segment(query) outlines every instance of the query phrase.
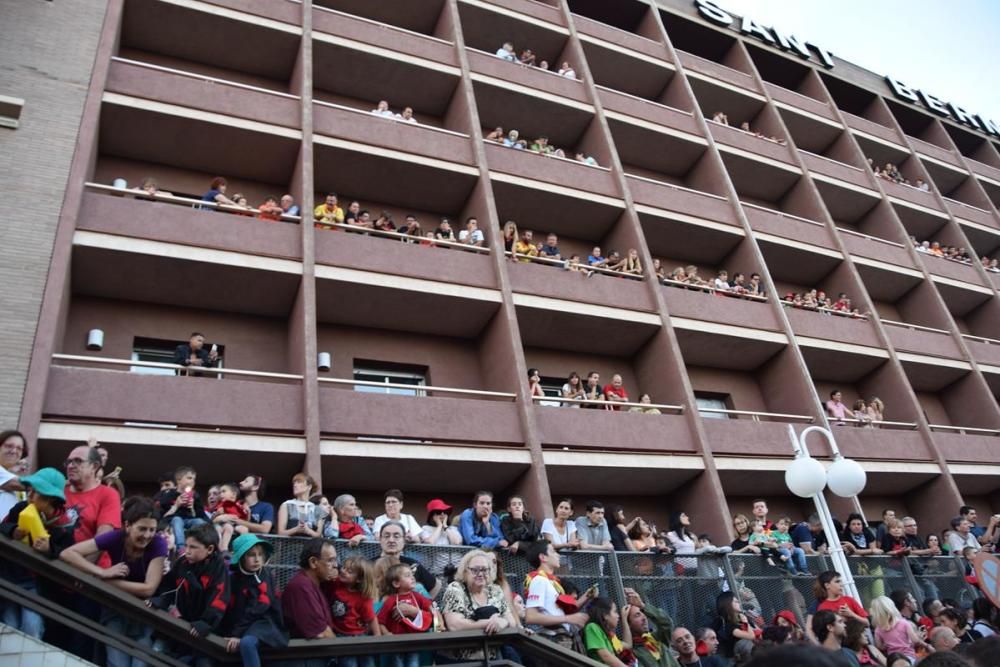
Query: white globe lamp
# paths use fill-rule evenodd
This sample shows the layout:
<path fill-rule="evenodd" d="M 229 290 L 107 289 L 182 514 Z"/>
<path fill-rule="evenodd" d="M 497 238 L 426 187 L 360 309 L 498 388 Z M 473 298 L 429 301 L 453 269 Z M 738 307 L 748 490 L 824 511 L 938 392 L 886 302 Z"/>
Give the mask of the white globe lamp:
<path fill-rule="evenodd" d="M 799 497 L 808 498 L 820 493 L 826 484 L 827 474 L 822 464 L 815 459 L 807 456 L 795 459 L 785 471 L 785 483 L 789 490 Z"/>
<path fill-rule="evenodd" d="M 837 458 L 827 471 L 827 479 L 830 490 L 835 494 L 842 497 L 853 497 L 859 495 L 864 488 L 867 480 L 866 473 L 860 464 L 851 459 Z"/>

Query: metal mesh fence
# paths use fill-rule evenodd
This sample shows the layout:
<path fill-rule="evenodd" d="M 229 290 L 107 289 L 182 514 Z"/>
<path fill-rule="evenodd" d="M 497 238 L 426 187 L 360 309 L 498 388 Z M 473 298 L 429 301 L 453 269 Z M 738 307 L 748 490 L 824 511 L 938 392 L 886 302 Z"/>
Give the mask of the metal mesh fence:
<path fill-rule="evenodd" d="M 791 610 L 802 624 L 815 598 L 813 588 L 816 574 L 832 568 L 832 561 L 824 555 L 805 557 L 810 576 L 793 576 L 776 555 L 741 554 L 684 556 L 623 552 L 567 551 L 561 553 L 561 566 L 555 574 L 566 587 L 579 595 L 595 584 L 599 595 L 611 598 L 620 607 L 626 603 L 624 589 L 633 588 L 646 603 L 663 609 L 678 624 L 692 629 L 709 624 L 714 616 L 717 595 L 729 590 L 738 595 L 744 611 L 760 625 L 769 624 L 778 611 Z M 865 608 L 873 598 L 901 588 L 912 592 L 920 604 L 928 596 L 968 604 L 977 594 L 964 579 L 964 571 L 958 560 L 950 556 L 895 559 L 890 556 L 851 557 L 847 559 Z M 441 581 L 442 593 L 468 546 L 410 545 L 401 554 L 422 564 Z M 268 566 L 281 590 L 296 572 L 304 538 L 265 536 L 276 549 Z M 522 554 L 496 553 L 512 592 L 523 594 L 525 576 L 533 569 Z M 374 561 L 381 552 L 379 543 L 365 542 L 352 547 L 347 541 L 334 541 L 340 562 L 355 555 Z"/>

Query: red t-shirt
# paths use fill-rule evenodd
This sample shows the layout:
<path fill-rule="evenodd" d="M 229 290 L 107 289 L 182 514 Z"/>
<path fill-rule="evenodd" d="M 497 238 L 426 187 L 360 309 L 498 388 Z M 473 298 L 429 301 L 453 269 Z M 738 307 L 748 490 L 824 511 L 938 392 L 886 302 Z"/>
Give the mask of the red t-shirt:
<path fill-rule="evenodd" d="M 837 613 L 840 607 L 846 604 L 850 610 L 862 618 L 868 618 L 868 614 L 859 602 L 849 596 L 842 596 L 835 600 L 827 600 L 823 601 L 818 605 L 817 610 L 828 610 Z"/>
<path fill-rule="evenodd" d="M 73 491 L 69 484 L 64 489 L 67 511 L 76 513 L 77 521 L 73 539 L 78 543 L 94 538 L 98 527 L 102 525 L 109 525 L 114 529 L 122 528 L 121 517 L 121 500 L 117 491 L 109 486 L 100 485 L 89 491 L 78 493 Z M 106 568 L 111 566 L 110 558 L 105 551 L 96 563 L 102 567 Z"/>
<path fill-rule="evenodd" d="M 418 633 L 423 631 L 413 625 L 394 618 L 393 612 L 400 601 L 420 608 L 423 615 L 423 625 L 427 625 L 427 621 L 431 612 L 431 600 L 418 593 L 413 592 L 397 595 L 391 595 L 387 597 L 377 616 L 380 624 L 384 626 L 393 634 L 399 634 Z"/>
<path fill-rule="evenodd" d="M 351 522 L 338 522 L 339 538 L 348 540 L 358 535 L 363 535 L 364 531 L 358 523 L 353 521 Z"/>
<path fill-rule="evenodd" d="M 281 599 L 283 617 L 292 637 L 297 638 L 314 639 L 332 626 L 330 607 L 323 591 L 301 570 L 291 579 L 286 587 Z"/>
<path fill-rule="evenodd" d="M 349 589 L 347 585 L 337 579 L 323 584 L 323 591 L 330 605 L 330 612 L 332 619 L 332 628 L 337 635 L 350 635 L 354 636 L 367 634 L 371 621 L 375 619 L 372 599 L 364 597 L 360 592 Z"/>
<path fill-rule="evenodd" d="M 609 384 L 604 387 L 603 391 L 607 401 L 609 396 L 615 396 L 624 401 L 629 400 L 625 390 L 624 385 L 616 389 L 612 384 Z M 619 409 L 612 402 L 610 409 Z"/>

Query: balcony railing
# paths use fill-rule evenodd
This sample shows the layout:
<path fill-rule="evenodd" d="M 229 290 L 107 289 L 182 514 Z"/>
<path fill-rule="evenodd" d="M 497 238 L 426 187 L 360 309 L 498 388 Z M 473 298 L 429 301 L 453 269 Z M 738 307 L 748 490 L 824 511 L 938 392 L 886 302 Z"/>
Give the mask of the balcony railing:
<path fill-rule="evenodd" d="M 848 417 L 843 418 L 829 417 L 829 420 L 833 425 L 852 424 L 858 427 L 867 427 L 902 430 L 916 430 L 919 425 L 915 422 L 902 422 L 883 420 L 865 420 Z"/>
<path fill-rule="evenodd" d="M 634 408 L 645 409 L 656 409 L 665 414 L 681 414 L 685 411 L 683 405 L 613 401 L 577 399 L 545 396 L 532 396 L 533 403 L 549 407 L 571 407 L 576 404 L 581 407 L 598 408 L 609 411 L 628 412 Z"/>
<path fill-rule="evenodd" d="M 294 100 L 301 100 L 300 96 L 252 85 L 192 72 L 125 58 L 113 56 L 112 61 L 148 69 L 227 86 L 276 96 Z"/>
<path fill-rule="evenodd" d="M 861 314 L 854 314 L 849 312 L 823 307 L 807 307 L 787 300 L 781 299 L 778 301 L 784 306 L 801 310 L 817 312 L 828 315 L 833 315 L 863 321 L 870 319 L 865 315 Z"/>
<path fill-rule="evenodd" d="M 983 215 L 992 215 L 990 211 L 974 205 L 961 201 L 942 195 L 943 200 L 950 204 L 954 204 L 966 208 L 971 209 L 976 212 Z M 913 187 L 912 185 L 907 187 Z"/>
<path fill-rule="evenodd" d="M 871 241 L 905 249 L 906 245 L 899 243 L 884 239 L 841 227 L 836 227 L 839 232 L 866 239 Z"/>
<path fill-rule="evenodd" d="M 732 289 L 726 289 L 718 288 L 710 284 L 702 284 L 702 285 L 679 281 L 668 278 L 664 278 L 660 280 L 663 285 L 673 287 L 695 291 L 699 291 L 714 295 L 725 296 L 740 299 L 761 302 L 765 302 L 768 300 L 766 296 L 756 295 L 744 292 L 739 292 Z"/>
<path fill-rule="evenodd" d="M 771 421 L 786 422 L 796 422 L 811 423 L 815 421 L 814 417 L 807 415 L 790 414 L 755 411 L 700 407 L 696 410 L 702 414 L 717 414 L 724 415 L 728 418 L 741 419 L 747 419 L 757 422 L 767 422 Z"/>
<path fill-rule="evenodd" d="M 912 324 L 904 322 L 896 321 L 883 318 L 881 321 L 885 324 L 902 328 L 939 334 L 951 335 L 951 332 L 941 329 L 930 327 Z"/>
<path fill-rule="evenodd" d="M 420 245 L 432 247 L 438 246 L 457 249 L 480 254 L 490 254 L 490 247 L 473 245 L 463 242 L 429 238 L 363 227 L 346 223 L 326 223 L 327 225 L 336 229 L 341 229 L 351 233 L 375 236 L 400 241 L 406 244 Z"/>
<path fill-rule="evenodd" d="M 101 364 L 111 366 L 123 366 L 171 370 L 179 374 L 187 372 L 203 373 L 216 376 L 221 379 L 226 375 L 277 380 L 287 380 L 301 382 L 303 375 L 213 367 L 191 367 L 170 363 L 98 357 L 85 355 L 74 355 L 57 353 L 52 355 L 52 360 L 79 363 Z"/>
<path fill-rule="evenodd" d="M 381 389 L 393 389 L 411 392 L 418 396 L 425 396 L 437 394 L 441 394 L 472 398 L 489 399 L 497 399 L 503 401 L 516 401 L 516 393 L 465 389 L 449 387 L 392 383 L 387 383 L 337 378 L 329 378 L 319 377 L 318 382 L 326 384 L 360 387 L 369 387 Z"/>
<path fill-rule="evenodd" d="M 1000 436 L 1000 429 L 995 429 L 961 426 L 957 426 L 934 424 L 930 424 L 929 428 L 933 431 L 956 433 L 963 435 L 973 435 L 996 436 Z"/>
<path fill-rule="evenodd" d="M 151 194 L 139 188 L 120 188 L 87 181 L 84 185 L 87 190 L 104 193 L 110 195 L 153 201 L 203 210 L 214 210 L 248 217 L 259 216 L 261 212 L 258 208 L 234 206 L 180 196 L 161 193 Z M 279 218 L 284 222 L 297 223 L 301 222 L 301 217 L 283 214 Z"/>
<path fill-rule="evenodd" d="M 399 126 L 432 131 L 451 136 L 467 139 L 469 135 L 464 133 L 446 129 L 424 123 L 404 121 L 400 118 L 393 117 L 377 116 L 365 110 L 320 100 L 314 100 L 314 104 L 320 106 L 375 118 L 388 122 L 394 122 Z"/>
<path fill-rule="evenodd" d="M 538 256 L 533 256 L 509 251 L 505 251 L 505 255 L 515 261 L 535 263 L 556 267 L 568 271 L 577 271 L 583 273 L 591 273 L 600 274 L 640 281 L 644 280 L 644 275 L 631 273 L 594 266 L 583 263 L 577 265 L 574 269 L 567 259 L 561 259 L 557 260 L 546 257 Z"/>

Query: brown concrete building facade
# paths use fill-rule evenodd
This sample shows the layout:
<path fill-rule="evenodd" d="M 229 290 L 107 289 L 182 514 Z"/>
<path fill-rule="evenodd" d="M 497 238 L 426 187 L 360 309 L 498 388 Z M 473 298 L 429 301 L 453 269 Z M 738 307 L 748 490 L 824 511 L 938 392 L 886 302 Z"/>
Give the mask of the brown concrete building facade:
<path fill-rule="evenodd" d="M 406 490 L 411 511 L 433 496 L 464 506 L 477 488 L 524 495 L 536 516 L 548 516 L 559 496 L 617 502 L 664 525 L 668 511 L 683 509 L 721 541 L 732 515 L 759 495 L 797 518 L 810 508 L 784 488 L 789 426 L 828 425 L 824 404 L 830 392 L 886 402 L 886 422 L 878 428 L 832 425 L 843 453 L 862 462 L 869 476 L 859 504 L 872 519 L 886 506 L 940 529 L 963 502 L 1000 512 L 1000 273 L 915 251 L 910 236 L 966 248 L 978 257 L 1000 255 L 1000 140 L 896 98 L 882 78 L 837 59 L 830 68 L 706 20 L 693 3 L 577 0 L 429 0 L 378 4 L 359 0 L 110 0 L 89 9 L 91 48 L 75 57 L 78 104 L 48 122 L 73 128 L 59 149 L 65 164 L 42 179 L 20 174 L 28 201 L 43 183 L 64 198 L 14 229 L 47 220 L 49 237 L 22 238 L 41 257 L 26 274 L 36 301 L 13 304 L 23 326 L 38 330 L 29 351 L 23 334 L 6 325 L 5 352 L 30 361 L 23 390 L 3 388 L 4 413 L 35 440 L 38 464 L 57 464 L 74 443 L 96 435 L 139 488 L 182 462 L 195 464 L 206 483 L 260 472 L 280 501 L 290 475 L 304 468 L 332 495 L 351 490 L 373 515 L 388 487 Z M 411 213 L 430 231 L 446 216 L 458 230 L 474 216 L 487 239 L 479 249 L 400 242 L 400 238 L 313 228 L 308 212 L 330 192 L 401 222 Z M 508 259 L 501 229 L 509 220 L 543 238 L 556 232 L 563 255 L 636 250 L 642 271 L 628 278 Z M 529 393 L 527 369 L 540 368 L 544 387 L 557 390 L 570 372 L 621 375 L 632 401 L 648 392 L 663 414 L 577 409 Z M 256 206 L 269 195 L 293 194 L 305 219 L 276 222 L 193 206 L 217 175 Z M 709 279 L 719 270 L 760 274 L 768 299 L 739 299 L 664 283 L 654 273 L 654 257 L 667 268 L 694 265 Z M 218 347 L 226 370 L 217 377 L 184 377 L 158 366 L 194 330 Z M 852 318 L 787 307 L 781 295 L 812 288 L 847 294 L 866 317 Z M 498 127 L 563 148 L 567 159 L 507 148 L 484 137 Z M 569 62 L 575 77 L 504 61 L 494 54 L 506 40 L 556 69 Z M 34 90 L 27 92 L 23 127 L 0 136 L 19 156 L 29 148 Z M 910 182 L 927 181 L 928 192 L 875 177 L 866 160 L 895 163 Z M 412 106 L 416 124 L 370 113 L 383 98 L 397 112 Z M 149 175 L 172 197 L 142 198 L 133 191 Z M 89 331 L 103 331 L 103 349 L 87 350 Z M 318 370 L 319 354 L 330 354 L 330 370 Z M 44 12 L 78 12 L 59 2 Z M 842 516 L 856 503 L 837 499 Z"/>

